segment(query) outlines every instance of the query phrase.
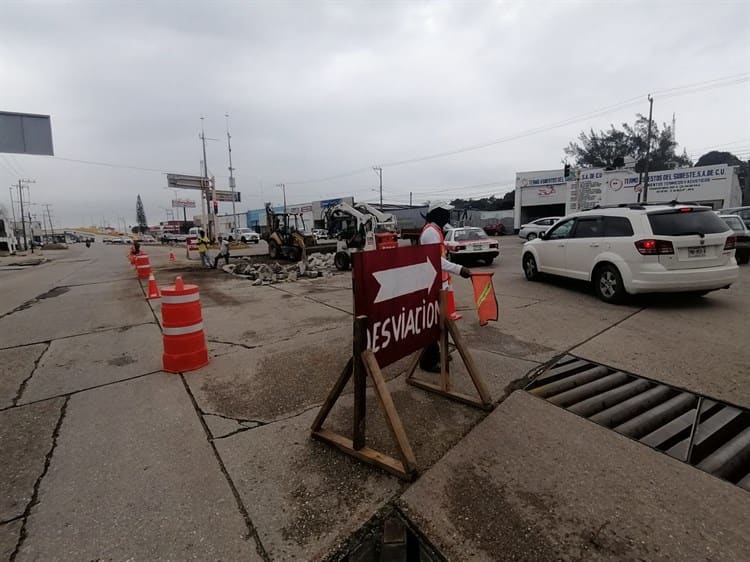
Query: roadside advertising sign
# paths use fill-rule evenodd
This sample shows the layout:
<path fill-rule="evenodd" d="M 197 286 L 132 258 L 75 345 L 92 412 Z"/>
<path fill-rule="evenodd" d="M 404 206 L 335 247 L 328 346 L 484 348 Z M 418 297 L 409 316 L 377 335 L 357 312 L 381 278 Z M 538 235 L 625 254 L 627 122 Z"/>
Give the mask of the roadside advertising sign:
<path fill-rule="evenodd" d="M 441 263 L 440 245 L 432 245 L 406 247 L 377 251 L 353 252 L 353 283 L 355 316 L 367 316 L 367 348 L 372 350 L 381 368 L 386 366 L 440 339 L 439 293 L 441 288 Z"/>
<path fill-rule="evenodd" d="M 225 202 L 232 202 L 234 196 L 234 202 L 241 202 L 240 192 L 233 192 L 229 190 L 218 190 L 218 189 L 214 191 L 213 198 L 214 201 Z"/>
<path fill-rule="evenodd" d="M 177 174 L 173 174 L 169 173 L 167 177 L 168 188 L 193 189 L 206 189 L 210 187 L 210 180 L 200 176 L 196 176 Z"/>
<path fill-rule="evenodd" d="M 184 199 L 172 199 L 172 208 L 196 208 L 196 203 L 194 200 Z"/>

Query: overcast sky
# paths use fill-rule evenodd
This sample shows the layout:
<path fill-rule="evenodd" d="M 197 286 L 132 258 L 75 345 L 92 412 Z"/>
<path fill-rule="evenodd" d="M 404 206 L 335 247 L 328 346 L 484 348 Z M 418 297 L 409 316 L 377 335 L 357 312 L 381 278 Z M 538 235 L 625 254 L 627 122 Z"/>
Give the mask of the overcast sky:
<path fill-rule="evenodd" d="M 559 168 L 565 146 L 583 129 L 609 127 L 648 112 L 647 93 L 654 92 L 654 118 L 659 124 L 677 115 L 677 141 L 695 158 L 715 146 L 750 158 L 750 1 L 669 2 L 414 2 L 194 2 L 43 2 L 3 0 L 0 11 L 0 110 L 51 114 L 56 157 L 0 155 L 0 203 L 9 204 L 8 187 L 21 176 L 33 178 L 31 202 L 52 204 L 56 225 L 117 224 L 118 216 L 134 224 L 136 195 L 141 194 L 150 224 L 164 219 L 174 193 L 166 189 L 165 171 L 200 174 L 200 116 L 205 118 L 208 157 L 208 166 L 222 188 L 227 187 L 226 112 L 230 117 L 234 165 L 241 210 L 261 207 L 264 201 L 282 202 L 278 183 L 285 182 L 289 204 L 344 195 L 371 201 L 378 200 L 376 165 L 382 165 L 385 202 L 413 202 L 505 193 L 513 187 L 515 172 Z M 456 154 L 414 162 L 398 163 L 512 137 L 508 141 Z M 71 162 L 63 158 L 153 169 L 148 171 Z M 546 126 L 583 117 L 555 129 Z M 198 193 L 183 191 L 177 195 L 192 198 Z M 537 133 L 515 139 L 519 134 L 538 129 Z M 231 204 L 222 204 L 221 212 L 231 212 Z M 337 179 L 307 182 L 350 173 Z"/>

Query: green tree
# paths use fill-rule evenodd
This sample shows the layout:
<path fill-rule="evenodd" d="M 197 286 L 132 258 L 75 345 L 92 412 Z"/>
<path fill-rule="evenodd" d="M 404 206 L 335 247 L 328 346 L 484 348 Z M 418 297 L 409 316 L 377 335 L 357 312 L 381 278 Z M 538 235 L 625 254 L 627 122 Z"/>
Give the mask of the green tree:
<path fill-rule="evenodd" d="M 564 150 L 566 155 L 573 158 L 576 166 L 614 168 L 618 158 L 631 157 L 637 161 L 636 169 L 643 169 L 648 145 L 648 118 L 638 113 L 634 125 L 623 123 L 621 130 L 612 125 L 609 130 L 596 132 L 592 128 L 588 134 L 584 131 L 579 134 L 577 142 L 571 142 Z M 661 170 L 693 165 L 684 149 L 682 154 L 676 154 L 677 143 L 673 139 L 671 127 L 662 123 L 662 129 L 652 121 L 649 163 L 649 170 Z"/>
<path fill-rule="evenodd" d="M 138 193 L 136 207 L 137 221 L 136 219 L 138 231 L 144 233 L 148 231 L 148 225 L 143 204 L 140 195 Z"/>

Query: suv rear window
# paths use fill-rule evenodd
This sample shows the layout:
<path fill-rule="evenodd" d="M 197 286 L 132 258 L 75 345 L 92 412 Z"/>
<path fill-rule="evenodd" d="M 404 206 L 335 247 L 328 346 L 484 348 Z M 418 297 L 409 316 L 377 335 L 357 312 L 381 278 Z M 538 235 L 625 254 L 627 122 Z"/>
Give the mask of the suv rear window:
<path fill-rule="evenodd" d="M 663 211 L 647 214 L 654 235 L 679 236 L 683 235 L 720 233 L 729 230 L 725 222 L 717 215 L 709 210 L 696 210 L 685 212 L 675 209 L 676 210 Z"/>
<path fill-rule="evenodd" d="M 634 234 L 630 220 L 627 217 L 603 216 L 604 228 L 604 237 L 631 236 Z"/>

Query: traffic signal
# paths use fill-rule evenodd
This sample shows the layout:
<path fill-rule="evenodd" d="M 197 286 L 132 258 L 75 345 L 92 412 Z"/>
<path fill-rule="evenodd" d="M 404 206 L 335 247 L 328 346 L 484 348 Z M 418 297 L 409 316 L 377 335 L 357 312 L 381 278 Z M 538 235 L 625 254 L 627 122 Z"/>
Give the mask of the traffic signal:
<path fill-rule="evenodd" d="M 216 215 L 218 215 L 218 210 L 219 204 L 218 206 L 218 201 L 214 201 L 213 203 L 214 213 Z"/>
<path fill-rule="evenodd" d="M 570 173 L 571 169 L 570 165 L 566 163 L 564 166 L 564 177 L 567 181 L 570 176 Z"/>

